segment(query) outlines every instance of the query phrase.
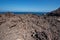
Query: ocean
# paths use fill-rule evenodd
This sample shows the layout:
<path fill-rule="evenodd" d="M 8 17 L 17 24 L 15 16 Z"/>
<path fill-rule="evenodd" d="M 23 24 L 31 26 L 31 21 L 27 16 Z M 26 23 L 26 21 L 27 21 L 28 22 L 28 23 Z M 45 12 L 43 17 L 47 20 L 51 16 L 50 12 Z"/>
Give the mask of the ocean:
<path fill-rule="evenodd" d="M 16 14 L 31 14 L 42 15 L 46 14 L 48 12 L 11 12 L 9 13 Z M 3 14 L 8 13 L 10 12 L 0 12 L 0 14 Z"/>

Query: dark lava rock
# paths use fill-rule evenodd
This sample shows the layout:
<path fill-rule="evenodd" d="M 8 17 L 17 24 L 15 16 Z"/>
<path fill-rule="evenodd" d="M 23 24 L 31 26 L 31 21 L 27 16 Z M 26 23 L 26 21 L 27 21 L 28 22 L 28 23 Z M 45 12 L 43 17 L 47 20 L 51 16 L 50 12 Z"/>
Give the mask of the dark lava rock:
<path fill-rule="evenodd" d="M 48 16 L 60 16 L 60 8 L 57 9 L 51 12 L 49 12 Z"/>

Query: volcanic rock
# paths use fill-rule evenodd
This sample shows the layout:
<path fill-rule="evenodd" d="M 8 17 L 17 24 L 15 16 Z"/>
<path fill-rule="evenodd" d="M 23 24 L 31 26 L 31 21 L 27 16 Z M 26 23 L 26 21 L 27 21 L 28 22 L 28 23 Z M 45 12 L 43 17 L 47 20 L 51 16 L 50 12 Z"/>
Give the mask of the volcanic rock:
<path fill-rule="evenodd" d="M 43 16 L 45 15 L 41 16 L 30 14 L 15 14 L 17 15 L 13 14 L 3 14 L 1 15 L 0 16 L 0 40 L 60 40 L 60 18 L 59 20 L 60 17 L 54 16 Z M 7 15 L 7 16 L 6 17 L 6 15 Z M 9 15 L 9 16 L 8 17 L 8 15 Z"/>
<path fill-rule="evenodd" d="M 60 8 L 57 9 L 49 13 L 48 15 L 53 16 L 60 16 Z"/>

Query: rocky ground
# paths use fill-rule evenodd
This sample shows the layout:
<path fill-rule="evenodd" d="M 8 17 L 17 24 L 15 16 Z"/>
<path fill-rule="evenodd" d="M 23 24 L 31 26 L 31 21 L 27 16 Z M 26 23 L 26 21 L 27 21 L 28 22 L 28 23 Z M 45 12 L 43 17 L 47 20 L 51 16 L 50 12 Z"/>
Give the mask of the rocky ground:
<path fill-rule="evenodd" d="M 17 15 L 13 14 L 6 13 L 8 14 L 0 14 L 0 40 L 60 40 L 60 16 L 52 16 L 49 14 L 50 15 L 45 15 L 41 16 L 30 14 L 23 14 L 18 15 L 16 14 Z"/>
<path fill-rule="evenodd" d="M 19 15 L 9 14 L 1 14 L 0 17 L 0 40 L 60 40 L 60 17 L 54 16 L 39 16 L 31 14 L 23 14 Z"/>

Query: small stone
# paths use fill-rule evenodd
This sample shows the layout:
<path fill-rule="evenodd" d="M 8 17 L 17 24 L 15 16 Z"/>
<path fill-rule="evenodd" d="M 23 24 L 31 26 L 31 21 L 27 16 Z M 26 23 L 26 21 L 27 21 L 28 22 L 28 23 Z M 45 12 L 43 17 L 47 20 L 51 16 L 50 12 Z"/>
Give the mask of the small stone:
<path fill-rule="evenodd" d="M 20 39 L 18 38 L 17 40 L 24 40 L 22 38 Z"/>
<path fill-rule="evenodd" d="M 20 40 L 22 39 L 18 39 L 16 40 Z"/>

